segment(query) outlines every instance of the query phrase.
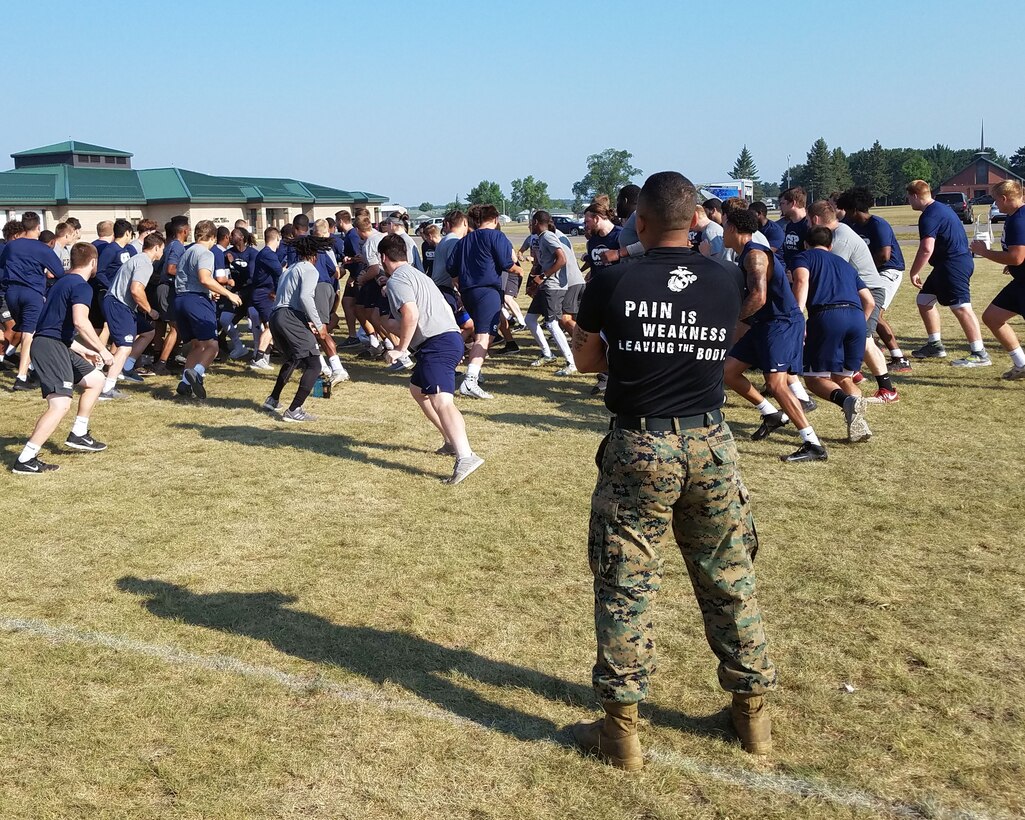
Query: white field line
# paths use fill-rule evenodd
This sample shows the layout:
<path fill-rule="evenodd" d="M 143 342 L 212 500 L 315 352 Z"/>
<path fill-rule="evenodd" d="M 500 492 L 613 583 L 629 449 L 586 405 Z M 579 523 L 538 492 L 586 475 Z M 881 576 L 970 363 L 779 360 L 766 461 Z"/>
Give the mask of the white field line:
<path fill-rule="evenodd" d="M 0 617 L 0 631 L 28 634 L 60 644 L 75 644 L 97 647 L 148 657 L 176 666 L 232 674 L 247 678 L 272 682 L 290 690 L 302 693 L 323 693 L 343 701 L 369 705 L 389 711 L 410 714 L 433 721 L 483 729 L 480 724 L 419 701 L 389 696 L 379 691 L 344 686 L 320 679 L 289 674 L 268 666 L 252 665 L 224 655 L 201 655 L 170 646 L 152 644 L 118 636 L 78 629 L 31 618 Z M 781 774 L 718 766 L 657 748 L 647 750 L 646 756 L 652 762 L 712 780 L 753 790 L 820 799 L 838 805 L 892 816 L 941 820 L 994 820 L 1007 816 L 968 810 L 952 810 L 928 801 L 913 803 L 890 800 L 870 793 Z"/>

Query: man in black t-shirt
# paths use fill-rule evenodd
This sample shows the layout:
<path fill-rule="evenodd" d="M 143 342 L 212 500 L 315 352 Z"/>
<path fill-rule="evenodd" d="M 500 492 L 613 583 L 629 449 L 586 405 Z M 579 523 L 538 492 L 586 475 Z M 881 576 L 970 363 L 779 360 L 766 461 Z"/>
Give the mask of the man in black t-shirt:
<path fill-rule="evenodd" d="M 719 684 L 734 696 L 730 714 L 744 750 L 761 755 L 771 750 L 771 730 L 761 695 L 775 688 L 777 675 L 767 652 L 752 563 L 758 545 L 747 492 L 736 468 L 737 452 L 732 433 L 722 418 L 724 363 L 740 312 L 744 279 L 735 265 L 704 257 L 689 248 L 688 231 L 693 226 L 697 191 L 686 178 L 673 171 L 650 176 L 641 192 L 635 224 L 646 253 L 638 259 L 596 272 L 584 294 L 574 335 L 574 351 L 580 372 L 609 371 L 605 402 L 614 417 L 596 458 L 600 472 L 592 500 L 588 553 L 594 580 L 595 621 L 598 650 L 592 681 L 606 713 L 602 720 L 576 724 L 572 730 L 578 746 L 617 767 L 633 771 L 644 765 L 637 730 L 637 703 L 646 697 L 655 659 L 650 607 L 662 581 L 662 547 L 671 536 L 682 551 L 702 613 L 708 642 L 719 660 Z"/>

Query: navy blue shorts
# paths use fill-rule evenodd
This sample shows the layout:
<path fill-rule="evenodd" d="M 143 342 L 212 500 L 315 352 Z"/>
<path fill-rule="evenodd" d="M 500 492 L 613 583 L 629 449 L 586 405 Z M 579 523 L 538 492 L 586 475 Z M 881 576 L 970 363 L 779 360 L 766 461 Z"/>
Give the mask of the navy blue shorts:
<path fill-rule="evenodd" d="M 1025 279 L 1015 279 L 1008 284 L 993 298 L 992 305 L 1007 311 L 1018 314 L 1020 316 L 1025 316 Z"/>
<path fill-rule="evenodd" d="M 754 325 L 741 339 L 737 341 L 729 352 L 729 356 L 754 367 L 766 373 L 779 372 L 799 374 L 803 369 L 802 352 L 804 337 L 804 317 L 799 315 L 789 319 L 776 319 Z"/>
<path fill-rule="evenodd" d="M 103 311 L 109 331 L 110 340 L 116 347 L 131 346 L 138 336 L 150 331 L 154 328 L 148 318 L 140 312 L 128 307 L 108 293 L 103 302 Z"/>
<path fill-rule="evenodd" d="M 11 313 L 14 323 L 14 330 L 18 332 L 35 333 L 44 303 L 44 296 L 31 288 L 18 284 L 10 283 L 6 292 L 7 306 Z"/>
<path fill-rule="evenodd" d="M 461 295 L 464 306 L 474 324 L 474 333 L 478 335 L 491 334 L 496 334 L 500 323 L 503 299 L 502 291 L 496 288 L 486 287 L 475 287 L 462 290 Z"/>
<path fill-rule="evenodd" d="M 821 375 L 857 372 L 862 366 L 866 344 L 866 322 L 863 309 L 845 305 L 830 308 L 812 313 L 807 322 L 807 335 L 804 346 L 804 374 L 809 375 Z"/>
<path fill-rule="evenodd" d="M 939 305 L 946 307 L 970 303 L 970 283 L 971 273 L 956 272 L 935 267 L 923 284 L 921 294 L 936 296 Z"/>
<path fill-rule="evenodd" d="M 271 297 L 272 290 L 264 288 L 254 289 L 252 296 L 253 306 L 259 316 L 260 321 L 265 324 L 269 323 L 271 314 L 273 310 L 275 302 Z"/>
<path fill-rule="evenodd" d="M 454 394 L 456 368 L 463 358 L 465 350 L 461 335 L 454 330 L 427 339 L 416 351 L 416 362 L 410 380 L 411 385 L 419 388 L 424 395 L 443 393 Z"/>
<path fill-rule="evenodd" d="M 176 294 L 174 303 L 178 338 L 183 343 L 195 340 L 200 341 L 208 341 L 218 338 L 216 306 L 212 300 L 203 294 L 187 292 Z"/>

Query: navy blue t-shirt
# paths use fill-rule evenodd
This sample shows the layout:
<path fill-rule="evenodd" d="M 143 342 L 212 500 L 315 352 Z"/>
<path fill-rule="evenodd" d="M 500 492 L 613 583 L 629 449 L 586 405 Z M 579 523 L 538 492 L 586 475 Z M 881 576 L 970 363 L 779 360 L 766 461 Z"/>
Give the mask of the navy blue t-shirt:
<path fill-rule="evenodd" d="M 176 238 L 170 241 L 165 248 L 163 269 L 165 273 L 170 275 L 169 266 L 174 265 L 177 269 L 177 266 L 180 262 L 181 258 L 185 251 L 185 245 Z"/>
<path fill-rule="evenodd" d="M 70 274 L 60 278 L 50 289 L 38 321 L 35 337 L 45 337 L 59 340 L 70 346 L 73 339 L 75 330 L 72 305 L 79 304 L 89 307 L 93 299 L 93 291 L 91 285 L 78 274 Z"/>
<path fill-rule="evenodd" d="M 318 252 L 314 265 L 318 272 L 318 283 L 327 283 L 332 284 L 336 281 L 335 276 L 336 262 L 326 250 L 322 250 Z"/>
<path fill-rule="evenodd" d="M 0 252 L 0 266 L 4 271 L 4 276 L 7 286 L 18 285 L 28 287 L 42 294 L 46 293 L 47 278 L 46 271 L 50 271 L 58 280 L 64 273 L 64 268 L 59 256 L 46 244 L 35 239 L 22 237 L 7 243 Z"/>
<path fill-rule="evenodd" d="M 768 241 L 771 247 L 777 249 L 777 253 L 781 253 L 785 242 L 785 231 L 776 222 L 769 220 L 760 229 L 762 233 Z"/>
<path fill-rule="evenodd" d="M 104 248 L 111 243 L 105 240 L 97 239 L 92 241 L 93 246 L 96 247 L 98 254 L 102 252 Z"/>
<path fill-rule="evenodd" d="M 280 244 L 276 252 L 276 255 L 283 269 L 288 264 L 290 245 L 284 239 Z"/>
<path fill-rule="evenodd" d="M 234 281 L 236 291 L 250 287 L 254 268 L 259 252 L 255 246 L 248 246 L 240 251 L 230 246 L 225 252 L 225 256 L 231 258 L 230 265 L 231 274 Z"/>
<path fill-rule="evenodd" d="M 919 219 L 919 238 L 932 237 L 936 240 L 930 262 L 933 268 L 969 277 L 974 271 L 974 263 L 969 249 L 966 232 L 960 220 L 948 204 L 934 201 L 923 210 Z"/>
<path fill-rule="evenodd" d="M 279 278 L 283 271 L 282 266 L 277 253 L 268 247 L 264 247 L 257 255 L 252 280 L 252 288 L 257 289 L 264 289 L 276 291 Z"/>
<path fill-rule="evenodd" d="M 863 224 L 851 223 L 852 229 L 865 240 L 870 252 L 874 255 L 880 249 L 888 246 L 892 249 L 889 261 L 882 266 L 877 266 L 879 270 L 905 270 L 905 261 L 901 249 L 890 224 L 882 218 L 873 215 Z"/>
<path fill-rule="evenodd" d="M 105 244 L 98 258 L 96 279 L 102 288 L 109 289 L 113 279 L 122 265 L 138 252 L 131 244 L 121 247 L 115 242 Z"/>
<path fill-rule="evenodd" d="M 751 251 L 760 250 L 767 253 L 773 264 L 767 283 L 766 303 L 746 321 L 752 325 L 789 317 L 798 312 L 797 303 L 783 265 L 768 247 L 752 241 L 746 244 L 738 259 L 737 263 L 746 276 L 745 261 Z"/>
<path fill-rule="evenodd" d="M 1019 207 L 1015 212 L 1007 216 L 1001 242 L 1003 250 L 1007 251 L 1010 246 L 1025 246 L 1025 207 Z M 1016 266 L 1008 266 L 1009 272 L 1014 279 L 1020 282 L 1025 280 L 1025 261 L 1021 264 Z"/>
<path fill-rule="evenodd" d="M 785 229 L 783 249 L 784 261 L 787 269 L 792 270 L 794 258 L 804 250 L 804 241 L 810 226 L 807 217 L 795 222 L 788 222 Z"/>
<path fill-rule="evenodd" d="M 813 248 L 800 253 L 794 260 L 794 269 L 803 268 L 809 270 L 808 293 L 806 305 L 809 308 L 831 305 L 848 304 L 858 308 L 862 306 L 858 291 L 867 287 L 860 278 L 856 268 L 844 259 L 822 248 Z"/>
<path fill-rule="evenodd" d="M 588 237 L 586 247 L 589 261 L 592 268 L 596 268 L 607 267 L 610 263 L 603 262 L 601 258 L 601 253 L 606 250 L 618 250 L 620 246 L 620 236 L 623 229 L 619 226 L 614 226 L 610 232 L 604 237 L 595 235 Z"/>
<path fill-rule="evenodd" d="M 495 229 L 478 229 L 469 233 L 456 244 L 449 257 L 447 267 L 453 278 L 458 277 L 461 291 L 477 287 L 489 287 L 501 289 L 501 274 L 514 265 L 513 247 L 510 241 L 502 232 Z"/>
<path fill-rule="evenodd" d="M 344 239 L 344 255 L 351 258 L 360 255 L 361 241 L 357 230 L 354 226 L 346 232 Z M 350 263 L 344 267 L 351 274 L 358 274 L 360 267 L 359 263 Z"/>

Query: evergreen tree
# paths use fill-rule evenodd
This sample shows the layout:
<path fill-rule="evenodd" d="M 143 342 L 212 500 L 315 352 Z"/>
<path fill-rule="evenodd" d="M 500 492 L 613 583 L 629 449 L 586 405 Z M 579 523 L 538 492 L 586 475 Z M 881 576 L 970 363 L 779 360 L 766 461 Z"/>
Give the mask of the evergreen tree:
<path fill-rule="evenodd" d="M 806 161 L 807 177 L 808 198 L 809 202 L 819 199 L 827 198 L 835 188 L 835 177 L 833 157 L 825 140 L 820 137 L 813 144 L 807 155 Z"/>
<path fill-rule="evenodd" d="M 1025 146 L 1021 146 L 1009 160 L 1009 166 L 1011 170 L 1020 175 L 1025 176 Z"/>
<path fill-rule="evenodd" d="M 733 169 L 728 175 L 733 179 L 750 179 L 757 182 L 759 178 L 758 172 L 750 152 L 745 144 L 734 165 Z"/>
<path fill-rule="evenodd" d="M 867 160 L 865 166 L 866 172 L 864 181 L 858 183 L 864 185 L 870 189 L 877 201 L 882 198 L 885 202 L 889 202 L 890 174 L 889 167 L 884 150 L 877 139 L 867 154 Z"/>
<path fill-rule="evenodd" d="M 838 147 L 833 150 L 832 155 L 833 187 L 832 191 L 845 191 L 853 185 L 853 181 L 847 156 L 842 148 Z"/>

